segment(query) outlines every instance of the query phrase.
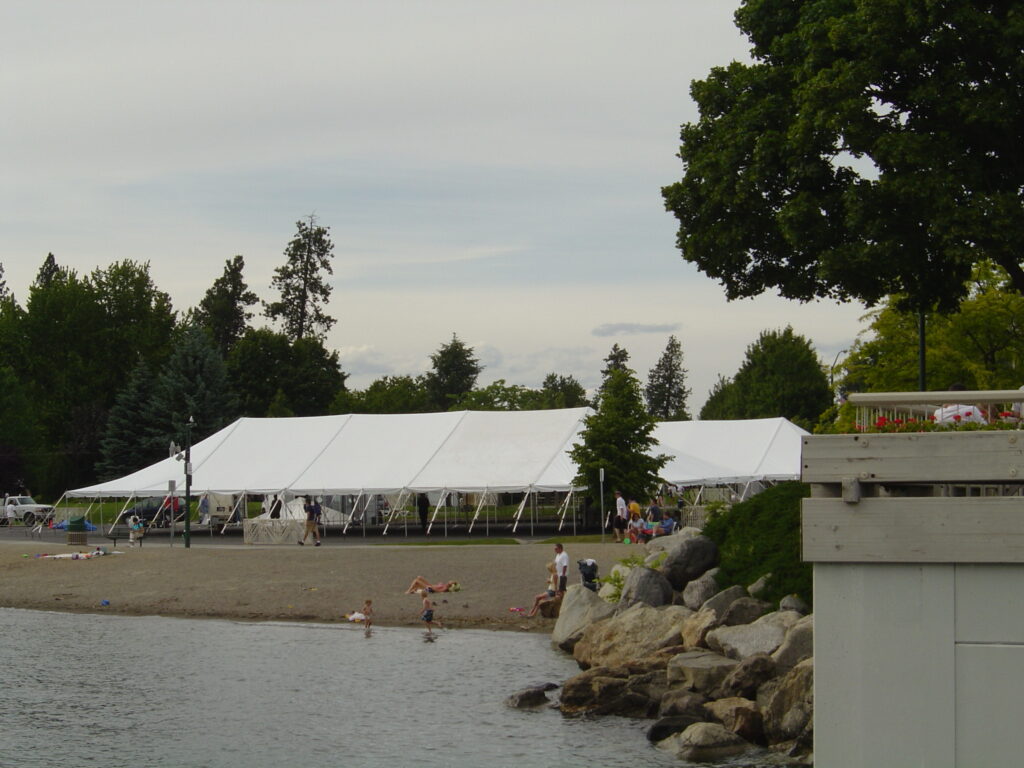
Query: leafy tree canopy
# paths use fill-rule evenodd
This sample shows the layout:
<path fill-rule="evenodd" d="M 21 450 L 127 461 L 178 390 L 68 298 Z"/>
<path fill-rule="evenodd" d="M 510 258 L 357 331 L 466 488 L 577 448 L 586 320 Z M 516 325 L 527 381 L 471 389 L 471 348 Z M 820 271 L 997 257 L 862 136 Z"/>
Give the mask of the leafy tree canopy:
<path fill-rule="evenodd" d="M 1018 293 L 1024 288 L 1019 245 L 1024 239 L 1024 155 L 1020 151 L 1020 125 L 1024 123 L 1024 95 L 1018 85 L 1024 78 L 1024 17 L 1017 2 L 938 3 L 915 0 L 746 0 L 736 13 L 737 25 L 752 42 L 753 63 L 719 67 L 690 88 L 700 112 L 699 121 L 682 126 L 680 156 L 684 164 L 683 180 L 662 190 L 667 207 L 680 221 L 678 244 L 684 258 L 724 285 L 729 298 L 752 296 L 772 288 L 789 298 L 859 299 L 871 306 L 894 292 L 913 308 L 951 310 L 963 296 L 973 263 L 988 257 L 1004 268 Z"/>
<path fill-rule="evenodd" d="M 363 391 L 342 390 L 337 393 L 329 411 L 337 414 L 350 413 L 418 413 L 430 411 L 430 398 L 423 375 L 415 377 L 405 375 L 401 376 L 385 376 L 376 380 Z"/>
<path fill-rule="evenodd" d="M 1010 286 L 1006 272 L 990 262 L 982 262 L 975 266 L 972 278 L 966 287 L 967 295 L 956 311 L 947 315 L 932 313 L 926 315 L 926 355 L 929 381 L 934 382 L 932 389 L 944 389 L 954 382 L 961 382 L 970 389 L 1016 389 L 1024 379 L 1020 371 L 1020 362 L 1024 357 L 1024 298 Z M 877 392 L 914 391 L 918 388 L 917 369 L 917 315 L 899 310 L 899 297 L 892 297 L 869 314 L 870 326 L 853 345 L 841 367 L 844 373 L 839 383 L 840 391 Z"/>
<path fill-rule="evenodd" d="M 720 379 L 701 412 L 701 419 L 740 419 L 785 417 L 808 428 L 816 422 L 820 414 L 831 405 L 832 395 L 827 377 L 809 341 L 788 327 L 781 331 L 763 331 L 756 342 L 747 347 L 745 359 L 732 381 Z"/>
<path fill-rule="evenodd" d="M 307 221 L 296 221 L 297 233 L 285 249 L 286 263 L 275 270 L 271 286 L 280 292 L 280 300 L 264 305 L 267 318 L 282 321 L 285 335 L 292 341 L 308 337 L 321 338 L 335 324 L 335 319 L 326 314 L 324 307 L 329 300 L 333 288 L 323 276 L 333 274 L 332 260 L 334 247 L 329 236 L 329 228 L 317 225 L 315 215 L 310 215 Z"/>

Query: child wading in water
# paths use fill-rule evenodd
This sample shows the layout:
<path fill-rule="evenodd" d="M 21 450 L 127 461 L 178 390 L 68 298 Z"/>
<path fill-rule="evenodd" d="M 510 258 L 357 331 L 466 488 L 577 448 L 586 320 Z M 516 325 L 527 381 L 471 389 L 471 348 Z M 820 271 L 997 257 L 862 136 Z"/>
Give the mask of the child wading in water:
<path fill-rule="evenodd" d="M 427 629 L 426 635 L 433 637 L 432 628 L 434 620 L 434 606 L 426 589 L 420 589 L 418 593 L 423 599 L 422 607 L 423 611 L 420 618 L 425 624 Z M 439 620 L 438 625 L 444 627 Z"/>
<path fill-rule="evenodd" d="M 360 612 L 364 615 L 364 635 L 368 637 L 371 633 L 372 621 L 373 614 L 372 601 L 371 599 L 366 599 Z"/>

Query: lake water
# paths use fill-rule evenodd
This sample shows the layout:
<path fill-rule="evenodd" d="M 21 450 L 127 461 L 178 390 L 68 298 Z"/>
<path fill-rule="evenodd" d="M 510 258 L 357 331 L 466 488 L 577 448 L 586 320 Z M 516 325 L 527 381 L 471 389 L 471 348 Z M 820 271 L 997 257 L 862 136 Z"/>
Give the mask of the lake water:
<path fill-rule="evenodd" d="M 239 768 L 328 766 L 554 766 L 685 765 L 652 747 L 643 736 L 648 722 L 614 718 L 566 718 L 553 709 L 518 711 L 504 705 L 506 695 L 536 683 L 560 682 L 578 671 L 574 661 L 552 650 L 547 635 L 476 630 L 439 631 L 435 642 L 426 642 L 420 629 L 377 627 L 369 639 L 355 626 L 214 621 L 70 614 L 0 609 L 4 629 L 0 649 L 4 680 L 0 692 L 0 766 L 201 766 Z"/>

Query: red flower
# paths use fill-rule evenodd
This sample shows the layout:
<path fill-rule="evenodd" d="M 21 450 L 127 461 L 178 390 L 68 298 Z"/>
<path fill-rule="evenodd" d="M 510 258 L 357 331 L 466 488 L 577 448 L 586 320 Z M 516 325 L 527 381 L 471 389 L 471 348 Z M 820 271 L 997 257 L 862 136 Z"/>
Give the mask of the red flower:
<path fill-rule="evenodd" d="M 962 418 L 960 414 L 954 414 L 952 417 L 954 421 L 959 422 Z M 969 412 L 968 415 L 970 415 Z"/>

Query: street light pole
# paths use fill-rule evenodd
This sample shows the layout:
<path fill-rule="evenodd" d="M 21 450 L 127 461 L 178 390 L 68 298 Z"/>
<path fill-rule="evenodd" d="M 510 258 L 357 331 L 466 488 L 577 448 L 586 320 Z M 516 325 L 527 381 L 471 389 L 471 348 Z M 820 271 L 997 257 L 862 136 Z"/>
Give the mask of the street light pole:
<path fill-rule="evenodd" d="M 185 471 L 186 498 L 183 539 L 185 548 L 190 548 L 190 514 L 192 470 L 191 459 L 191 430 L 194 425 L 194 418 L 190 415 L 186 425 Z"/>

